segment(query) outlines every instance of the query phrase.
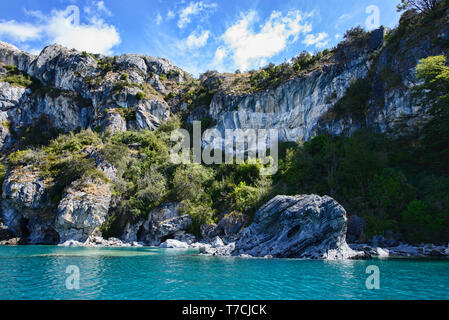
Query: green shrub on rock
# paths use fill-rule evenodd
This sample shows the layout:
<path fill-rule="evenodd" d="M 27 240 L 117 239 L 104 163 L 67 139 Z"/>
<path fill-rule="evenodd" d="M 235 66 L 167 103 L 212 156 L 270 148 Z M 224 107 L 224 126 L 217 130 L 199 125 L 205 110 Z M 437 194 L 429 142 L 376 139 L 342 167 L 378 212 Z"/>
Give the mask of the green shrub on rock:
<path fill-rule="evenodd" d="M 184 200 L 195 201 L 204 194 L 206 190 L 206 186 L 211 183 L 213 176 L 213 171 L 203 166 L 195 164 L 178 167 L 174 173 L 173 182 L 174 191 L 177 198 Z"/>
<path fill-rule="evenodd" d="M 0 197 L 2 194 L 2 188 L 4 180 L 6 175 L 7 167 L 5 165 L 1 164 L 0 165 Z"/>
<path fill-rule="evenodd" d="M 207 202 L 193 202 L 189 200 L 185 200 L 181 202 L 181 213 L 189 215 L 192 219 L 193 223 L 189 231 L 191 233 L 197 236 L 201 236 L 200 228 L 202 225 L 206 225 L 211 224 L 215 222 L 214 217 L 214 211 L 211 207 L 211 203 L 206 201 Z"/>
<path fill-rule="evenodd" d="M 260 202 L 262 195 L 259 188 L 247 186 L 245 182 L 241 182 L 234 190 L 230 195 L 233 205 L 233 210 L 249 214 L 253 214 L 257 210 L 257 206 Z"/>
<path fill-rule="evenodd" d="M 145 93 L 140 91 L 136 94 L 136 99 L 139 101 L 144 100 L 146 97 Z"/>

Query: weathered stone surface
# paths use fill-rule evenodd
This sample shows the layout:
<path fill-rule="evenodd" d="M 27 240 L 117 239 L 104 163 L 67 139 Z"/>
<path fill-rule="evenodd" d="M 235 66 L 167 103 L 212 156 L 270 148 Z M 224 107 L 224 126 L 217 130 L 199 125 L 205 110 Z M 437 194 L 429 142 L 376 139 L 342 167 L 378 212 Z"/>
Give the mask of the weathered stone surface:
<path fill-rule="evenodd" d="M 169 107 L 166 102 L 158 100 L 149 100 L 142 103 L 138 104 L 136 112 L 136 121 L 139 129 L 143 129 L 156 130 L 160 126 L 163 121 L 167 120 L 170 114 Z"/>
<path fill-rule="evenodd" d="M 159 224 L 153 225 L 153 234 L 156 239 L 161 239 L 172 236 L 179 232 L 184 231 L 189 229 L 193 222 L 191 217 L 187 215 L 184 215 L 164 221 L 160 222 Z"/>
<path fill-rule="evenodd" d="M 235 243 L 231 243 L 227 245 L 224 244 L 222 240 L 218 237 L 216 237 L 213 242 L 199 246 L 200 253 L 205 255 L 220 256 L 231 256 L 233 252 L 235 249 Z"/>
<path fill-rule="evenodd" d="M 29 166 L 8 171 L 3 185 L 3 192 L 1 205 L 2 207 L 2 216 L 3 222 L 14 236 L 26 238 L 32 243 L 48 243 L 53 238 L 50 226 L 52 219 L 45 214 L 49 211 L 48 200 L 48 193 L 47 186 L 44 180 L 39 176 L 39 172 L 34 167 Z"/>
<path fill-rule="evenodd" d="M 187 243 L 180 241 L 172 239 L 168 239 L 160 245 L 160 248 L 164 248 L 183 249 L 188 249 L 189 247 L 189 245 Z"/>
<path fill-rule="evenodd" d="M 8 246 L 8 245 L 12 246 L 16 246 L 22 244 L 23 244 L 23 242 L 21 238 L 11 238 L 11 239 L 0 241 L 0 245 L 4 245 Z"/>
<path fill-rule="evenodd" d="M 333 93 L 337 95 L 336 100 L 342 97 L 347 89 L 354 80 L 364 78 L 368 72 L 366 56 L 361 55 L 343 69 L 337 66 L 329 67 L 302 78 L 295 79 L 281 85 L 277 88 L 242 96 L 236 96 L 220 94 L 215 95 L 210 106 L 209 114 L 217 123 L 217 128 L 224 137 L 225 129 L 240 129 L 244 130 L 251 129 L 278 129 L 280 141 L 305 141 L 311 139 L 320 119 L 333 105 L 328 99 Z M 223 146 L 212 145 L 216 148 Z"/>
<path fill-rule="evenodd" d="M 25 102 L 29 95 L 30 91 L 24 88 L 20 87 L 12 86 L 8 83 L 0 82 L 0 150 L 5 150 L 11 146 L 13 142 L 13 136 L 11 135 L 11 131 L 14 120 L 18 118 L 17 110 L 18 106 Z"/>
<path fill-rule="evenodd" d="M 217 231 L 217 225 L 215 224 L 210 224 L 206 225 L 202 225 L 200 228 L 201 235 L 203 239 L 210 239 L 219 235 L 220 233 L 218 229 Z"/>
<path fill-rule="evenodd" d="M 234 255 L 248 254 L 255 257 L 263 257 L 269 255 L 280 258 L 344 259 L 356 257 L 357 253 L 350 249 L 346 243 L 347 220 L 345 209 L 329 196 L 320 197 L 316 195 L 303 195 L 294 197 L 279 196 L 274 198 L 259 210 L 252 225 L 244 231 L 241 238 L 236 244 Z"/>
<path fill-rule="evenodd" d="M 155 90 L 164 95 L 168 93 L 168 91 L 161 81 L 159 76 L 155 74 L 149 81 L 150 84 Z"/>
<path fill-rule="evenodd" d="M 191 217 L 186 215 L 180 216 L 178 203 L 165 203 L 150 212 L 147 219 L 134 223 L 128 222 L 121 237 L 122 240 L 127 242 L 138 241 L 154 246 L 158 246 L 167 239 L 174 239 L 178 237 L 182 237 L 192 224 L 192 220 Z"/>
<path fill-rule="evenodd" d="M 22 52 L 13 46 L 2 42 L 0 46 L 0 63 L 17 66 L 21 70 L 41 82 L 42 88 L 33 92 L 28 89 L 13 86 L 0 82 L 0 148 L 9 148 L 13 142 L 9 140 L 22 128 L 32 125 L 43 115 L 47 116 L 54 128 L 67 132 L 78 129 L 95 128 L 99 126 L 103 129 L 110 129 L 113 133 L 131 129 L 143 129 L 156 130 L 170 115 L 170 108 L 162 97 L 168 92 L 159 78 L 161 74 L 173 80 L 182 82 L 187 76 L 185 72 L 173 65 L 168 60 L 138 55 L 124 55 L 115 60 L 101 55 L 94 56 L 69 49 L 59 45 L 49 45 L 36 57 Z M 117 114 L 109 112 L 118 108 L 127 108 L 135 110 L 136 119 L 124 119 Z M 157 92 L 139 101 L 136 95 L 149 83 L 154 85 Z M 106 74 L 100 61 L 113 65 L 113 70 Z M 125 85 L 120 85 L 122 74 L 128 75 Z M 3 123 L 14 124 L 8 129 Z M 5 74 L 6 70 L 2 67 L 0 74 Z"/>
<path fill-rule="evenodd" d="M 222 233 L 226 236 L 234 236 L 240 233 L 244 227 L 247 221 L 247 219 L 243 214 L 238 212 L 235 212 L 225 216 L 218 224 L 217 228 L 222 231 Z"/>
<path fill-rule="evenodd" d="M 4 223 L 14 235 L 22 238 L 32 244 L 55 244 L 69 240 L 84 242 L 96 228 L 102 225 L 108 212 L 111 199 L 111 194 L 108 184 L 100 181 L 89 179 L 85 181 L 77 181 L 68 189 L 57 210 L 49 198 L 49 190 L 52 186 L 51 181 L 46 181 L 40 175 L 39 169 L 32 166 L 18 167 L 8 170 L 3 186 L 2 217 Z M 86 154 L 94 159 L 98 169 L 103 171 L 110 180 L 115 178 L 116 169 L 101 158 L 97 148 L 85 149 Z"/>
<path fill-rule="evenodd" d="M 68 240 L 75 240 L 81 242 L 85 242 L 96 228 L 100 227 L 105 221 L 108 212 L 111 199 L 111 192 L 108 184 L 103 182 L 88 180 L 90 181 L 79 181 L 74 183 L 67 191 L 64 197 L 60 203 L 57 210 L 57 214 L 55 222 L 55 228 L 60 237 L 60 242 L 64 242 Z"/>
<path fill-rule="evenodd" d="M 110 131 L 112 135 L 113 134 L 120 132 L 126 131 L 127 130 L 127 126 L 126 121 L 121 115 L 121 114 L 117 112 L 113 109 L 110 109 L 106 111 L 107 114 L 102 124 L 103 130 L 108 131 Z"/>
<path fill-rule="evenodd" d="M 407 244 L 401 244 L 393 246 L 387 246 L 379 247 L 367 244 L 350 244 L 350 247 L 354 250 L 360 251 L 364 252 L 366 256 L 381 257 L 381 258 L 390 257 L 449 257 L 449 247 L 445 246 L 438 246 L 430 244 L 426 245 L 415 246 Z"/>
<path fill-rule="evenodd" d="M 175 233 L 174 239 L 179 241 L 187 243 L 189 245 L 190 245 L 196 242 L 197 240 L 196 236 L 195 236 L 191 234 L 186 233 L 182 231 L 176 234 Z"/>
<path fill-rule="evenodd" d="M 4 42 L 0 42 L 0 61 L 6 65 L 12 65 L 17 66 L 20 71 L 26 71 L 29 67 L 33 60 L 34 61 L 36 57 L 32 55 L 19 50 L 19 49 L 12 45 Z"/>
<path fill-rule="evenodd" d="M 136 242 L 130 243 L 125 243 L 118 239 L 114 238 L 105 239 L 100 236 L 95 235 L 91 235 L 85 242 L 81 242 L 73 240 L 69 240 L 59 245 L 65 247 L 111 247 L 115 248 L 122 247 L 142 247 L 142 244 Z"/>
<path fill-rule="evenodd" d="M 15 205 L 19 208 L 34 209 L 38 209 L 42 207 L 43 203 L 47 201 L 47 194 L 46 185 L 42 178 L 39 175 L 39 171 L 30 166 L 7 172 L 3 186 L 3 199 L 4 199 Z"/>

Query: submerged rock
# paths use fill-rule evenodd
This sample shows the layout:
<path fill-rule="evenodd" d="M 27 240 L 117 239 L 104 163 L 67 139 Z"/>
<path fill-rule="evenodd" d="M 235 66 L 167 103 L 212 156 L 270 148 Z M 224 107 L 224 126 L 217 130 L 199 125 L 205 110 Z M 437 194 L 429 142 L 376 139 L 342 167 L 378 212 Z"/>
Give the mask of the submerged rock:
<path fill-rule="evenodd" d="M 323 259 L 346 259 L 362 257 L 362 253 L 353 251 L 346 243 L 347 219 L 345 209 L 333 199 L 327 196 L 321 197 L 314 195 L 304 195 L 295 197 L 277 196 L 259 210 L 252 225 L 244 231 L 241 238 L 236 244 L 232 254 L 236 256 L 244 254 L 259 257 L 272 256 L 276 258 L 300 258 Z"/>

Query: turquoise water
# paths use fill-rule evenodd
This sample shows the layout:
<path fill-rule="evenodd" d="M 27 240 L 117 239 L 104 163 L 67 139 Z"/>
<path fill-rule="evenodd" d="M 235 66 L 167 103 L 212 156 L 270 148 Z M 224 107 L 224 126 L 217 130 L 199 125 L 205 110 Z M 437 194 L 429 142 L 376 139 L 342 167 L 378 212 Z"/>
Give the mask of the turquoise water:
<path fill-rule="evenodd" d="M 197 256 L 195 251 L 184 251 L 147 248 L 96 249 L 90 248 L 68 248 L 49 246 L 27 246 L 23 247 L 0 247 L 0 299 L 149 299 L 154 300 L 191 299 L 195 300 L 210 299 L 230 299 L 234 300 L 257 299 L 271 300 L 312 299 L 449 299 L 449 260 L 388 259 L 384 260 L 328 262 L 324 261 L 247 259 L 237 258 L 224 258 Z M 366 290 L 366 268 L 371 265 L 378 266 L 380 271 L 380 290 Z M 66 285 L 67 274 L 65 269 L 72 264 L 80 269 L 80 290 L 67 290 Z"/>

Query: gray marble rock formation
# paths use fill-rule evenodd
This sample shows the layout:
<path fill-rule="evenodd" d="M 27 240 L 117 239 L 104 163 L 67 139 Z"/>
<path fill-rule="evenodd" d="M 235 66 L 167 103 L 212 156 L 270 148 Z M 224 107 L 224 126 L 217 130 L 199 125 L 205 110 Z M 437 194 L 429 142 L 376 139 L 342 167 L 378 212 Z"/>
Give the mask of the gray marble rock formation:
<path fill-rule="evenodd" d="M 333 199 L 327 196 L 321 197 L 314 195 L 302 195 L 293 197 L 277 196 L 265 205 L 257 212 L 253 224 L 244 231 L 240 239 L 236 244 L 233 255 L 250 255 L 254 257 L 264 257 L 270 255 L 277 258 L 297 258 L 326 259 L 330 260 L 356 258 L 360 254 L 350 249 L 346 242 L 347 221 L 345 209 Z"/>
<path fill-rule="evenodd" d="M 121 240 L 128 242 L 133 242 L 138 241 L 153 246 L 158 246 L 167 239 L 178 239 L 185 242 L 187 238 L 183 238 L 184 233 L 189 229 L 193 222 L 191 217 L 187 215 L 180 215 L 178 203 L 165 203 L 155 209 L 151 210 L 146 220 L 141 220 L 137 222 L 128 222 L 125 227 Z"/>
<path fill-rule="evenodd" d="M 96 180 L 91 180 L 87 181 L 77 181 L 68 189 L 58 207 L 55 223 L 55 228 L 59 235 L 61 243 L 71 240 L 75 240 L 81 242 L 85 242 L 92 234 L 96 229 L 100 227 L 105 221 L 108 213 L 112 195 L 109 184 Z"/>

